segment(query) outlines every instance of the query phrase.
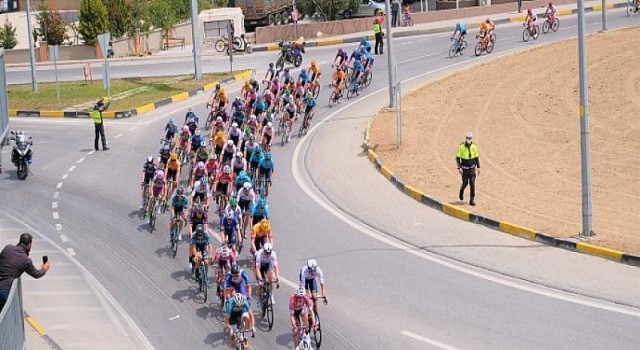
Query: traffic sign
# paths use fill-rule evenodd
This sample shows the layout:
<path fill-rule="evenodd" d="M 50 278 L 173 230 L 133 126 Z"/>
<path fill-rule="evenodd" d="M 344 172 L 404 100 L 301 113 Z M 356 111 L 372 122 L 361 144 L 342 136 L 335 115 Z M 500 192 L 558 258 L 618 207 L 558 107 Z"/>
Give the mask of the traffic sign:
<path fill-rule="evenodd" d="M 105 58 L 107 56 L 107 52 L 110 40 L 110 34 L 108 31 L 107 33 L 101 34 L 97 36 L 98 41 L 100 45 L 103 55 Z"/>

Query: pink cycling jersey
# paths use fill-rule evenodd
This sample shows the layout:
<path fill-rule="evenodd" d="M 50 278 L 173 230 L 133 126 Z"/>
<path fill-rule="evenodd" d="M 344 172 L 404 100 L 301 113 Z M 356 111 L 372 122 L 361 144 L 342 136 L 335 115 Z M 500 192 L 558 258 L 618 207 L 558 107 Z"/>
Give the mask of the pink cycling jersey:
<path fill-rule="evenodd" d="M 311 298 L 307 295 L 305 293 L 305 296 L 301 298 L 295 294 L 290 297 L 289 304 L 290 315 L 291 314 L 292 314 L 296 311 L 300 311 L 303 313 L 305 313 L 312 308 L 312 303 Z"/>

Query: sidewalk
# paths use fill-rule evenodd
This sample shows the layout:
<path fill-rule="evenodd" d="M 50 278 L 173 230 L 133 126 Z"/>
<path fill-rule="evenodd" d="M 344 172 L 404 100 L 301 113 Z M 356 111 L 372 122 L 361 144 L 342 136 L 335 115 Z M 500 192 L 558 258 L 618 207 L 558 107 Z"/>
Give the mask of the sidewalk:
<path fill-rule="evenodd" d="M 440 11 L 429 13 L 441 14 L 443 18 L 450 17 L 459 13 L 461 17 L 438 20 L 425 23 L 416 24 L 412 27 L 396 27 L 392 29 L 393 38 L 448 32 L 453 32 L 456 22 L 464 23 L 468 30 L 475 30 L 484 19 L 490 17 L 496 25 L 524 21 L 527 8 L 532 8 L 539 18 L 543 18 L 544 12 L 549 0 L 535 0 L 522 3 L 523 13 L 518 13 L 514 4 L 507 4 L 484 7 L 481 15 L 464 17 L 465 9 Z M 372 31 L 366 31 L 322 38 L 315 38 L 306 40 L 306 47 L 325 46 L 359 42 L 363 36 L 373 40 Z M 559 16 L 571 15 L 577 13 L 577 6 L 574 0 L 555 0 L 554 3 L 557 7 Z M 277 43 L 258 45 L 253 47 L 253 52 L 268 51 L 275 51 L 279 49 Z M 585 12 L 601 11 L 602 6 L 600 1 L 585 1 Z M 626 0 L 611 0 L 607 5 L 608 9 L 628 6 Z M 514 11 L 502 12 L 509 8 L 513 8 Z M 414 18 L 419 15 L 414 13 Z"/>
<path fill-rule="evenodd" d="M 21 232 L 31 232 L 34 237 L 33 249 L 30 255 L 38 268 L 43 255 L 48 255 L 52 265 L 50 270 L 43 278 L 36 280 L 25 274 L 22 278 L 23 286 L 23 300 L 25 310 L 39 327 L 34 327 L 25 321 L 25 330 L 27 338 L 26 349 L 56 349 L 55 345 L 50 344 L 44 336 L 50 337 L 61 349 L 147 349 L 147 343 L 137 328 L 97 281 L 72 258 L 75 253 L 71 247 L 64 250 L 52 241 L 45 239 L 31 228 L 19 221 L 12 218 L 4 210 L 0 215 L 0 246 L 16 243 Z M 37 229 L 57 237 L 56 230 L 52 227 L 48 229 Z"/>

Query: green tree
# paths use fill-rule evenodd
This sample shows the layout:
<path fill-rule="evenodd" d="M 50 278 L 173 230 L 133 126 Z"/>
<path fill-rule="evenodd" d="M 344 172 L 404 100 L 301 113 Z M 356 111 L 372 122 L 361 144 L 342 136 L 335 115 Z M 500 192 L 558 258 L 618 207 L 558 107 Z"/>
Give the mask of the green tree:
<path fill-rule="evenodd" d="M 123 37 L 126 33 L 130 32 L 130 28 L 134 15 L 131 8 L 131 2 L 126 0 L 103 0 L 108 12 L 109 30 L 112 37 L 118 39 Z"/>
<path fill-rule="evenodd" d="M 133 37 L 138 29 L 141 33 L 146 33 L 149 31 L 151 23 L 149 20 L 148 9 L 148 4 L 147 0 L 131 0 L 129 4 L 131 11 L 132 15 L 131 20 L 131 24 L 128 29 L 128 36 Z"/>
<path fill-rule="evenodd" d="M 16 28 L 11 24 L 7 18 L 2 28 L 0 28 L 0 41 L 2 41 L 2 47 L 5 49 L 12 49 L 17 45 L 17 41 Z"/>
<path fill-rule="evenodd" d="M 48 7 L 42 3 L 40 4 L 41 11 L 36 16 L 37 28 L 34 28 L 37 37 L 46 41 L 48 45 L 62 45 L 68 37 L 66 34 L 67 23 L 58 11 L 49 11 Z"/>
<path fill-rule="evenodd" d="M 168 38 L 171 34 L 171 32 L 175 26 L 180 21 L 182 13 L 184 9 L 181 3 L 183 1 L 165 0 L 156 0 L 149 3 L 147 10 L 148 10 L 147 15 L 149 21 L 155 28 L 160 28 L 164 31 L 164 35 Z"/>
<path fill-rule="evenodd" d="M 80 11 L 78 32 L 86 45 L 93 46 L 97 43 L 97 36 L 108 31 L 109 24 L 108 23 L 108 15 L 107 10 L 101 0 L 82 0 Z"/>
<path fill-rule="evenodd" d="M 335 20 L 339 11 L 345 11 L 349 10 L 352 14 L 357 12 L 360 0 L 298 0 L 296 3 L 301 14 L 310 16 L 318 12 L 327 20 Z"/>

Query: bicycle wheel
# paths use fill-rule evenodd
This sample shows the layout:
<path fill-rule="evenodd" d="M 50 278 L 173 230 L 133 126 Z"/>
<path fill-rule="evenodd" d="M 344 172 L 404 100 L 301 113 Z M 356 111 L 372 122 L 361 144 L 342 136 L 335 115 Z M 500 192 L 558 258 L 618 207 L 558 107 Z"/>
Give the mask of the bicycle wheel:
<path fill-rule="evenodd" d="M 534 40 L 537 40 L 539 36 L 539 30 L 536 28 L 534 28 L 533 31 L 532 36 Z"/>
<path fill-rule="evenodd" d="M 489 41 L 487 44 L 486 51 L 489 55 L 493 50 L 495 45 L 493 41 Z"/>
<path fill-rule="evenodd" d="M 216 51 L 221 53 L 222 52 L 225 50 L 226 46 L 225 40 L 219 39 L 215 44 L 214 46 Z"/>
<path fill-rule="evenodd" d="M 281 54 L 280 56 L 276 62 L 276 67 L 278 71 L 280 71 L 284 69 L 284 59 Z"/>
<path fill-rule="evenodd" d="M 158 206 L 158 204 L 155 200 L 151 210 L 151 211 L 149 214 L 149 221 L 150 233 L 152 233 L 155 228 L 157 208 Z"/>
<path fill-rule="evenodd" d="M 633 2 L 629 2 L 627 7 L 627 11 L 626 12 L 628 16 L 631 16 L 633 13 L 634 15 Z"/>
<path fill-rule="evenodd" d="M 449 58 L 453 58 L 457 52 L 456 44 L 455 43 L 451 45 L 449 51 Z"/>
<path fill-rule="evenodd" d="M 177 223 L 176 221 L 172 230 L 171 241 L 171 252 L 172 258 L 175 258 L 177 254 L 178 246 L 179 225 L 178 221 Z"/>
<path fill-rule="evenodd" d="M 364 77 L 364 86 L 365 88 L 369 86 L 372 81 L 372 72 L 370 71 L 366 73 Z"/>
<path fill-rule="evenodd" d="M 204 302 L 206 302 L 208 298 L 208 282 L 207 277 L 206 268 L 204 263 L 201 263 L 199 268 L 200 270 L 200 290 L 203 294 Z"/>
<path fill-rule="evenodd" d="M 464 41 L 462 41 L 459 52 L 460 52 L 461 56 L 463 53 L 467 48 L 467 44 L 466 40 Z"/>
<path fill-rule="evenodd" d="M 316 98 L 320 95 L 319 94 L 321 89 L 320 83 L 317 83 L 314 88 L 313 94 L 315 99 Z"/>
<path fill-rule="evenodd" d="M 546 20 L 543 24 L 542 29 L 542 31 L 545 35 L 546 34 L 548 33 L 550 29 L 550 25 L 548 20 Z"/>
<path fill-rule="evenodd" d="M 554 33 L 555 32 L 559 29 L 559 24 L 560 22 L 558 18 L 557 19 L 556 17 L 554 22 L 551 26 L 551 29 Z"/>
<path fill-rule="evenodd" d="M 322 341 L 322 335 L 320 319 L 319 313 L 315 312 L 316 319 L 317 325 L 317 329 L 313 329 L 313 334 L 314 340 L 316 344 L 316 349 L 320 349 Z"/>
<path fill-rule="evenodd" d="M 482 46 L 481 42 L 478 42 L 475 47 L 475 54 L 476 56 L 480 56 L 482 52 Z"/>
<path fill-rule="evenodd" d="M 497 40 L 496 35 L 494 32 L 492 32 L 490 38 L 490 42 L 491 40 L 494 44 Z"/>
<path fill-rule="evenodd" d="M 530 37 L 530 33 L 528 29 L 526 27 L 523 31 L 523 40 L 524 42 L 528 42 Z"/>
<path fill-rule="evenodd" d="M 330 97 L 328 104 L 329 107 L 332 107 L 337 102 L 336 95 L 335 91 L 333 91 Z"/>

